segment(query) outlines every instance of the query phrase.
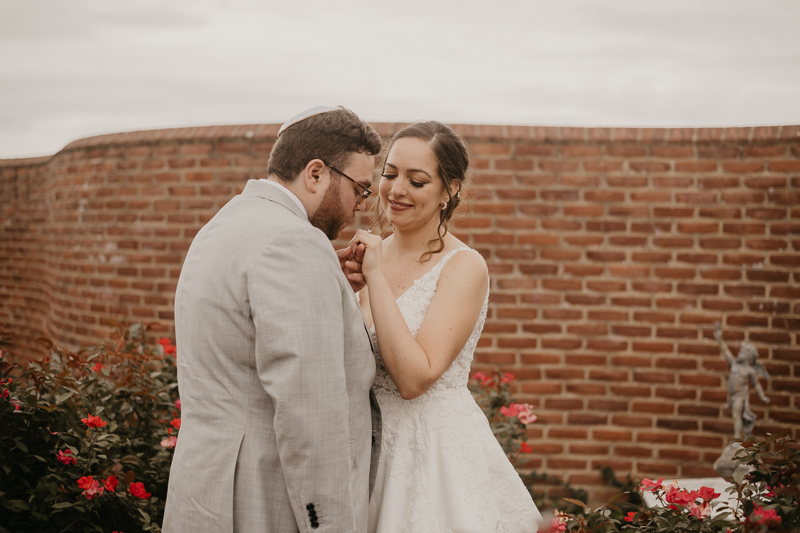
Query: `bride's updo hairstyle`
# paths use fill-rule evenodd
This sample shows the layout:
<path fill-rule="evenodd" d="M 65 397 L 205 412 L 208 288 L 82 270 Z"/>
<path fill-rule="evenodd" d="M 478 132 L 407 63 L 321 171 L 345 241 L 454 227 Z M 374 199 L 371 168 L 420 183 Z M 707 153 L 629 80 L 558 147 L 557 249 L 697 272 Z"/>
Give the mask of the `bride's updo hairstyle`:
<path fill-rule="evenodd" d="M 403 138 L 414 138 L 419 139 L 427 143 L 431 149 L 438 163 L 437 171 L 449 196 L 446 206 L 439 213 L 440 220 L 437 231 L 438 237 L 428 242 L 429 250 L 421 256 L 420 262 L 426 262 L 435 254 L 441 252 L 444 248 L 444 237 L 448 231 L 448 223 L 460 202 L 469 164 L 469 155 L 468 148 L 464 140 L 450 127 L 438 121 L 425 121 L 410 125 L 402 129 L 393 136 L 386 151 L 387 157 L 396 141 Z M 378 201 L 378 214 L 381 221 L 385 221 L 385 215 Z M 458 182 L 458 187 L 455 194 L 449 193 L 452 182 Z"/>

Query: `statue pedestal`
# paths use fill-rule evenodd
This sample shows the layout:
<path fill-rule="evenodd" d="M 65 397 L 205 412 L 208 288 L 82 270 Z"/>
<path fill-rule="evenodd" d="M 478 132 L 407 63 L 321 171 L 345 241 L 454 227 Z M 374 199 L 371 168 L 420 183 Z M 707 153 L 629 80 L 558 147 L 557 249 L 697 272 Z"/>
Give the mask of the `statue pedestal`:
<path fill-rule="evenodd" d="M 733 475 L 737 468 L 744 470 L 746 474 L 753 468 L 736 464 L 733 458 L 737 451 L 743 449 L 741 443 L 735 442 L 727 445 L 718 459 L 714 462 L 714 469 L 724 478 L 732 478 Z"/>

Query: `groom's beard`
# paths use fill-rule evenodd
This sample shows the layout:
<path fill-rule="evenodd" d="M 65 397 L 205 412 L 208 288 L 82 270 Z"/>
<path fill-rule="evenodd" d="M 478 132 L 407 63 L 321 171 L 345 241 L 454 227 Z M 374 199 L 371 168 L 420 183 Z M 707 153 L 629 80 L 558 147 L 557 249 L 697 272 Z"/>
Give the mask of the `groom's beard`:
<path fill-rule="evenodd" d="M 320 205 L 315 212 L 309 219 L 312 225 L 324 232 L 329 240 L 335 240 L 343 229 L 354 219 L 354 212 L 348 212 L 343 208 L 340 193 L 340 189 L 338 179 L 336 183 L 331 182 Z"/>

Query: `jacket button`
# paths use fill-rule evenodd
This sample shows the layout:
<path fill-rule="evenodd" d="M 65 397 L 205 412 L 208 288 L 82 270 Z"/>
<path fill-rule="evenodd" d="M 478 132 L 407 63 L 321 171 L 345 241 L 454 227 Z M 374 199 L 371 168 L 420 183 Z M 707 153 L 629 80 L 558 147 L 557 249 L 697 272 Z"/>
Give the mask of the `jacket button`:
<path fill-rule="evenodd" d="M 376 439 L 374 435 L 372 437 L 372 445 L 375 445 L 376 443 Z"/>
<path fill-rule="evenodd" d="M 314 504 L 312 503 L 310 503 L 306 505 L 306 509 L 310 511 L 310 510 L 314 509 Z"/>
<path fill-rule="evenodd" d="M 312 520 L 311 522 L 311 526 L 314 530 L 315 529 L 319 527 L 319 523 L 315 520 Z"/>

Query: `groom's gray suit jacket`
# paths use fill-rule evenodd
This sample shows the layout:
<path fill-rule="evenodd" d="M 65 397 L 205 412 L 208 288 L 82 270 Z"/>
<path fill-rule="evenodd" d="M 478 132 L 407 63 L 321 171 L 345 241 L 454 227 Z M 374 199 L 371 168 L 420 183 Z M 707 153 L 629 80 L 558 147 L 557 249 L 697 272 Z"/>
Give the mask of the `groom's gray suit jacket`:
<path fill-rule="evenodd" d="M 175 316 L 179 391 L 182 401 L 182 423 L 171 469 L 163 529 L 164 533 L 283 532 L 366 532 L 368 499 L 373 485 L 380 446 L 380 413 L 371 388 L 375 373 L 375 363 L 363 316 L 331 245 L 322 232 L 312 226 L 299 208 L 285 193 L 270 184 L 252 180 L 195 236 L 182 269 L 175 298 Z"/>

